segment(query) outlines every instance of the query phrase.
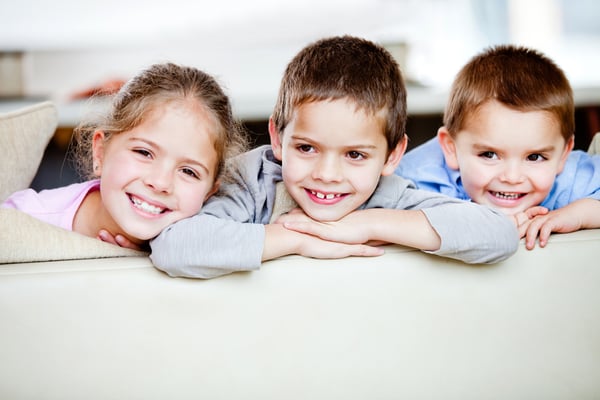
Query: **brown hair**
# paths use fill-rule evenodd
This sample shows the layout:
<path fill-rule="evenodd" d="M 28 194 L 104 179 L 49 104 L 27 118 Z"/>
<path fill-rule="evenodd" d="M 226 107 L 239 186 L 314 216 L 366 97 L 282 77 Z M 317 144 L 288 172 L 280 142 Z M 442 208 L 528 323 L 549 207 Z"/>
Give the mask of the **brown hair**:
<path fill-rule="evenodd" d="M 214 78 L 196 68 L 167 63 L 153 65 L 137 74 L 122 87 L 114 98 L 109 112 L 97 121 L 82 122 L 75 130 L 74 135 L 75 144 L 74 159 L 78 170 L 85 179 L 93 177 L 92 164 L 92 147 L 91 142 L 93 134 L 96 130 L 103 130 L 107 141 L 113 136 L 128 131 L 139 125 L 150 112 L 170 102 L 196 102 L 211 114 L 214 126 L 213 132 L 215 148 L 219 160 L 214 179 L 222 177 L 226 160 L 247 148 L 247 137 L 233 117 L 230 101 Z"/>
<path fill-rule="evenodd" d="M 406 121 L 406 89 L 398 65 L 389 52 L 379 45 L 364 39 L 348 36 L 342 36 L 322 39 L 311 44 L 300 51 L 288 65 L 283 76 L 275 108 L 272 116 L 277 132 L 282 133 L 293 117 L 294 109 L 302 104 L 318 101 L 346 98 L 356 103 L 357 109 L 361 109 L 373 115 L 382 112 L 386 119 L 384 133 L 388 143 L 388 150 L 392 150 L 404 137 Z"/>
<path fill-rule="evenodd" d="M 458 73 L 452 85 L 444 116 L 444 125 L 453 137 L 463 128 L 469 116 L 474 115 L 483 104 L 490 100 L 495 100 L 511 108 L 522 111 L 546 111 L 552 114 L 560 125 L 562 136 L 568 141 L 574 133 L 574 106 L 572 88 L 563 71 L 550 59 L 539 52 L 529 48 L 510 45 L 501 45 L 489 48 L 471 59 Z"/>

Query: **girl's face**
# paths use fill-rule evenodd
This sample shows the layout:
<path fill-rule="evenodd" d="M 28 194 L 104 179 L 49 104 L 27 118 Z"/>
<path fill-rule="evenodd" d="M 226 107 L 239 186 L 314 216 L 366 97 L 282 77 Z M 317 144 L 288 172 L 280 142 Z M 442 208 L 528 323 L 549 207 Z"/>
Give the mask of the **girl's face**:
<path fill-rule="evenodd" d="M 518 111 L 511 109 L 496 101 L 490 101 L 482 106 L 476 115 L 469 118 L 464 128 L 452 139 L 444 127 L 439 130 L 438 136 L 446 161 L 451 168 L 460 169 L 461 179 L 466 192 L 473 201 L 499 209 L 509 215 L 524 211 L 543 202 L 552 188 L 556 175 L 560 173 L 573 146 L 573 139 L 566 143 L 561 134 L 560 127 L 555 118 L 547 111 Z"/>
<path fill-rule="evenodd" d="M 166 106 L 159 106 L 149 113 L 141 124 L 129 131 L 114 135 L 106 142 L 103 131 L 96 132 L 93 139 L 94 162 L 96 166 L 95 173 L 101 177 L 100 194 L 106 215 L 114 221 L 103 221 L 104 226 L 116 225 L 123 235 L 135 242 L 151 239 L 167 226 L 179 220 L 196 214 L 208 197 L 216 191 L 215 174 L 218 163 L 218 156 L 213 143 L 213 121 L 202 107 L 179 103 L 170 103 Z"/>

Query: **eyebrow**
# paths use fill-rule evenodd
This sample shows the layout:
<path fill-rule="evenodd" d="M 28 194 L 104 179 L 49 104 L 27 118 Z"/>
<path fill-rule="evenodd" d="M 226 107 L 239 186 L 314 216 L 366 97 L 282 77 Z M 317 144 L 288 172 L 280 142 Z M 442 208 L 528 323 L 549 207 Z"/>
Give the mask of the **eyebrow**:
<path fill-rule="evenodd" d="M 191 164 L 197 166 L 202 169 L 209 175 L 210 175 L 210 171 L 207 166 L 203 163 L 201 161 L 190 158 L 185 158 L 181 160 L 184 164 Z M 155 142 L 154 141 L 143 138 L 137 137 L 132 137 L 128 140 L 132 142 L 134 141 L 138 141 L 143 142 L 149 145 L 150 147 L 157 148 L 162 150 L 163 148 Z"/>
<path fill-rule="evenodd" d="M 530 153 L 544 153 L 551 152 L 555 150 L 555 146 L 551 145 L 549 146 L 544 147 L 537 149 L 531 149 L 527 151 Z M 474 144 L 473 147 L 476 151 L 492 150 L 497 151 L 498 149 L 494 146 L 482 144 Z"/>
<path fill-rule="evenodd" d="M 376 145 L 370 144 L 350 144 L 352 145 L 348 145 L 344 146 L 344 148 L 349 149 L 376 149 L 377 147 Z M 318 142 L 312 139 L 306 137 L 294 135 L 292 135 L 291 138 L 294 141 L 302 141 L 307 142 L 311 144 L 320 144 L 320 142 Z"/>

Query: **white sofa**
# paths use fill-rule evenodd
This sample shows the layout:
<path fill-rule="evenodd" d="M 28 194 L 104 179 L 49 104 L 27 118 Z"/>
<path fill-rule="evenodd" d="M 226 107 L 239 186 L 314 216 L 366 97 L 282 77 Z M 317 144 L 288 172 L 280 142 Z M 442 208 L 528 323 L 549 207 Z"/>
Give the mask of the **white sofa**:
<path fill-rule="evenodd" d="M 264 263 L 260 271 L 234 274 L 211 280 L 172 278 L 154 268 L 145 256 L 0 265 L 0 399 L 462 399 L 600 399 L 600 266 L 597 259 L 600 229 L 552 236 L 547 248 L 528 251 L 522 246 L 513 257 L 496 265 L 472 266 L 391 245 L 382 257 L 317 260 L 293 256 Z"/>
<path fill-rule="evenodd" d="M 260 271 L 235 274 L 207 281 L 169 277 L 153 267 L 146 256 L 51 226 L 12 210 L 0 210 L 0 400 L 36 399 L 287 399 L 600 399 L 600 266 L 597 260 L 600 229 L 553 236 L 547 248 L 528 251 L 523 247 L 510 259 L 492 266 L 472 266 L 391 245 L 383 257 L 328 260 L 288 257 L 265 263 Z M 58 121 L 55 106 L 48 102 L 0 115 L 0 199 L 29 185 Z"/>

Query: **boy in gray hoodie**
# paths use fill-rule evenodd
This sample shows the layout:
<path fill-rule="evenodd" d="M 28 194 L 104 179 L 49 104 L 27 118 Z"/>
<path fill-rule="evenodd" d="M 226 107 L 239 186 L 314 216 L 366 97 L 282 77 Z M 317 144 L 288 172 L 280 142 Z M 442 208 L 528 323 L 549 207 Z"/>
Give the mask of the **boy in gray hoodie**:
<path fill-rule="evenodd" d="M 254 149 L 232 160 L 232 183 L 222 185 L 221 193 L 208 201 L 198 215 L 178 222 L 167 228 L 151 242 L 151 258 L 156 267 L 173 276 L 210 278 L 238 271 L 257 270 L 263 261 L 290 254 L 319 258 L 339 258 L 349 256 L 378 256 L 384 251 L 374 244 L 394 243 L 470 263 L 494 263 L 507 258 L 516 251 L 520 239 L 513 219 L 487 207 L 416 189 L 412 183 L 393 173 L 406 149 L 406 89 L 397 63 L 383 47 L 362 38 L 344 36 L 323 39 L 309 45 L 299 52 L 289 64 L 283 77 L 276 106 L 269 122 L 271 144 Z M 272 222 L 278 185 L 298 206 Z"/>

